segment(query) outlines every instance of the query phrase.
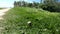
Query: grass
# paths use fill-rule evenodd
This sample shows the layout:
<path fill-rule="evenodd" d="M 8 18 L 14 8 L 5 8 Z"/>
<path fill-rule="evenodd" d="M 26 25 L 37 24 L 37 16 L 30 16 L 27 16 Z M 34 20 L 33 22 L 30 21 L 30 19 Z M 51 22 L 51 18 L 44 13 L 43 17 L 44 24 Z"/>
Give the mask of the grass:
<path fill-rule="evenodd" d="M 16 7 L 14 8 L 13 8 L 7 12 L 7 14 L 3 17 L 5 18 L 3 22 L 4 24 L 5 22 L 5 29 L 4 34 L 24 34 L 22 33 L 30 34 L 60 34 L 60 14 L 59 13 L 55 13 L 46 11 L 33 8 L 23 7 Z M 27 22 L 29 21 L 33 22 L 31 24 L 33 25 L 29 26 Z"/>
<path fill-rule="evenodd" d="M 0 10 L 3 9 L 5 8 L 0 8 Z"/>

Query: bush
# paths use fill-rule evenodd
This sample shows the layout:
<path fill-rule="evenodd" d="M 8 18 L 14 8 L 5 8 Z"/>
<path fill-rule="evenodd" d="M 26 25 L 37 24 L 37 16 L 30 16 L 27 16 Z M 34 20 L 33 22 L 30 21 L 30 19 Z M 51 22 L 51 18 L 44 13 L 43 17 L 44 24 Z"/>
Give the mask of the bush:
<path fill-rule="evenodd" d="M 60 12 L 60 3 L 58 1 L 46 0 L 41 4 L 43 5 L 40 5 L 41 8 L 45 10 L 47 10 L 53 12 Z"/>

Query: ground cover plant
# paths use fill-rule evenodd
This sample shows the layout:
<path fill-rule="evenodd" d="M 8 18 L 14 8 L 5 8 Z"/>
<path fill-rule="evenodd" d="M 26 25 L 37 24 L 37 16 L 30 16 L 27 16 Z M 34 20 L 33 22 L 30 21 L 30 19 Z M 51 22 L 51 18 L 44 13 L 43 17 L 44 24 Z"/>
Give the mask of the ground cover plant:
<path fill-rule="evenodd" d="M 50 12 L 43 10 L 33 8 L 23 7 L 17 7 L 13 8 L 6 13 L 6 15 L 4 15 L 4 19 L 5 18 L 3 22 L 4 24 L 5 22 L 5 31 L 2 33 L 7 34 L 60 34 L 60 13 L 56 13 Z M 30 25 L 26 22 L 31 22 L 31 24 Z"/>
<path fill-rule="evenodd" d="M 0 10 L 2 9 L 4 8 L 0 8 Z"/>

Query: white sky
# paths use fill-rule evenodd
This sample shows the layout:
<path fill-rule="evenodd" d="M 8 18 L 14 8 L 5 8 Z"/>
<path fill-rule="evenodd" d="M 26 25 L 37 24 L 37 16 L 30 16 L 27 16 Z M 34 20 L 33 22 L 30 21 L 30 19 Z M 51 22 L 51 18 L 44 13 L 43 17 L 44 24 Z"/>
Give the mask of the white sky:
<path fill-rule="evenodd" d="M 14 1 L 18 1 L 20 0 L 0 0 L 0 7 L 4 7 L 2 8 L 7 7 L 13 7 L 13 5 Z M 37 1 L 38 2 L 40 0 L 24 0 L 28 2 Z"/>

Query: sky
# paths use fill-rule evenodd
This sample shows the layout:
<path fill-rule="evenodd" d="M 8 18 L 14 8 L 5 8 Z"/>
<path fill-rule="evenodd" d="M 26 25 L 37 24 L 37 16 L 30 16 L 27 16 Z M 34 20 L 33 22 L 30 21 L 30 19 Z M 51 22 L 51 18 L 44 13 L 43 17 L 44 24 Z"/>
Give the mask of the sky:
<path fill-rule="evenodd" d="M 22 1 L 20 0 L 0 0 L 0 7 L 3 8 L 9 7 L 13 7 L 14 5 L 13 6 L 14 1 Z M 35 1 L 36 2 L 40 2 L 40 0 L 25 0 L 23 1 L 30 2 Z"/>

